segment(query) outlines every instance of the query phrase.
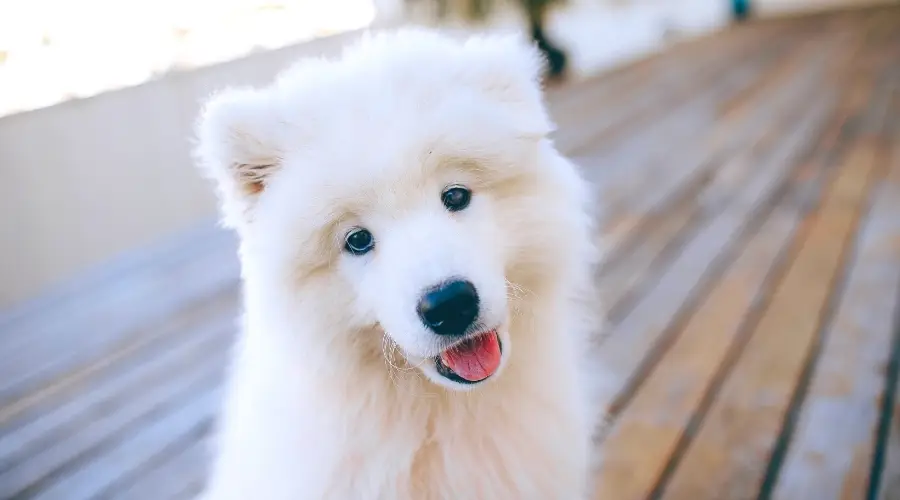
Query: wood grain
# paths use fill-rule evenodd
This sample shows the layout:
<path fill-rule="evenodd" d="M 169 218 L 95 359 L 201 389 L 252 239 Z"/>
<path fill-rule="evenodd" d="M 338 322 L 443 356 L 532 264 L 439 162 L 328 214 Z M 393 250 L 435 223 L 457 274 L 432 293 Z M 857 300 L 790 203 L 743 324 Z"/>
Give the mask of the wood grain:
<path fill-rule="evenodd" d="M 745 350 L 727 379 L 696 437 L 691 443 L 662 498 L 667 499 L 710 498 L 752 498 L 756 496 L 766 470 L 768 457 L 772 450 L 807 358 L 814 344 L 835 281 L 839 276 L 849 239 L 854 231 L 875 167 L 875 149 L 870 141 L 861 141 L 849 155 L 829 191 L 820 210 L 808 224 L 808 233 L 800 242 L 797 254 L 790 268 L 775 290 L 771 302 L 756 327 Z"/>
<path fill-rule="evenodd" d="M 783 500 L 805 497 L 827 500 L 861 500 L 866 498 L 884 387 L 885 373 L 893 350 L 895 309 L 900 297 L 900 158 L 890 159 L 888 137 L 881 137 L 875 155 L 875 166 L 889 165 L 887 176 L 878 180 L 874 188 L 872 206 L 854 245 L 855 256 L 836 313 L 824 333 L 823 347 L 772 499 Z M 892 109 L 886 99 L 877 101 L 877 108 Z M 894 90 L 887 88 L 885 94 L 889 98 Z"/>

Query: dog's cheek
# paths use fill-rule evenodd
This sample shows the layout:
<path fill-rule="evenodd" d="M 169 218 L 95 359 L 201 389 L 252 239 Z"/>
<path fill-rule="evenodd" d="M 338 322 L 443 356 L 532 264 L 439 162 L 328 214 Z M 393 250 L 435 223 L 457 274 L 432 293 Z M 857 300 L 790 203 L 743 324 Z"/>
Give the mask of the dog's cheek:
<path fill-rule="evenodd" d="M 411 340 L 404 337 L 404 333 L 410 331 L 409 319 L 405 313 L 407 309 L 414 310 L 412 305 L 406 306 L 401 296 L 397 270 L 390 272 L 391 263 L 380 259 L 370 259 L 348 258 L 342 263 L 341 276 L 353 298 L 353 303 L 350 309 L 354 315 L 354 324 L 355 328 L 376 327 L 382 329 L 396 342 L 405 347 Z"/>
<path fill-rule="evenodd" d="M 518 197 L 509 196 L 494 200 L 489 214 L 481 220 L 490 221 L 490 226 L 482 228 L 483 233 L 487 234 L 490 244 L 484 246 L 493 250 L 496 254 L 496 259 L 508 266 L 521 259 L 523 253 L 527 253 L 533 242 L 535 232 L 529 217 L 530 209 L 527 203 Z"/>
<path fill-rule="evenodd" d="M 517 286 L 536 293 L 548 279 L 552 279 L 554 265 L 551 260 L 558 255 L 553 249 L 561 242 L 551 240 L 557 237 L 553 222 L 541 208 L 540 197 L 529 196 L 507 199 L 508 204 L 497 213 L 503 222 L 497 226 L 497 236 L 507 280 Z"/>

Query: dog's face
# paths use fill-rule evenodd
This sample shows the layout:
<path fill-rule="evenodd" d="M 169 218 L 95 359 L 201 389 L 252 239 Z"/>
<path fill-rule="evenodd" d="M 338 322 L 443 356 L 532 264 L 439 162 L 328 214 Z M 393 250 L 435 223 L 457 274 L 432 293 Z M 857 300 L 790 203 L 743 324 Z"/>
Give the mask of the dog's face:
<path fill-rule="evenodd" d="M 501 204 L 506 202 L 500 186 L 492 186 L 490 175 L 473 159 L 453 158 L 423 151 L 423 158 L 407 168 L 388 168 L 375 175 L 365 175 L 366 184 L 347 186 L 357 194 L 343 195 L 334 206 L 349 203 L 335 214 L 337 221 L 327 239 L 337 253 L 333 267 L 341 282 L 359 326 L 378 325 L 390 343 L 398 347 L 408 363 L 417 367 L 433 380 L 446 386 L 462 388 L 482 382 L 499 371 L 511 345 L 508 334 L 509 304 L 506 266 L 515 258 L 516 222 L 504 227 Z M 390 163 L 403 162 L 392 154 Z"/>
<path fill-rule="evenodd" d="M 566 273 L 564 247 L 583 222 L 578 178 L 545 139 L 550 130 L 536 81 L 539 63 L 533 52 L 509 39 L 483 39 L 464 45 L 424 32 L 408 32 L 375 40 L 337 62 L 302 65 L 265 90 L 227 91 L 212 100 L 201 123 L 199 156 L 205 168 L 218 180 L 226 222 L 237 228 L 245 243 L 245 262 L 260 281 L 313 302 L 336 328 L 322 335 L 350 335 L 354 346 L 385 355 L 387 362 L 396 365 L 396 353 L 438 385 L 464 391 L 498 374 L 512 353 L 511 319 L 530 290 Z"/>

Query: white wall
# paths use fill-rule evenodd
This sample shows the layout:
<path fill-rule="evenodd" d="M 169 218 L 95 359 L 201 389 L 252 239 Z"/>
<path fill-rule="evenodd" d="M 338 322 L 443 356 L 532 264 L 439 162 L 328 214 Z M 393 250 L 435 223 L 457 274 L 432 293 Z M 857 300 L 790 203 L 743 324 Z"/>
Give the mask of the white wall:
<path fill-rule="evenodd" d="M 343 35 L 253 56 L 224 64 L 171 75 L 153 82 L 0 119 L 0 206 L 0 308 L 39 294 L 48 287 L 98 265 L 112 257 L 158 241 L 214 216 L 215 207 L 210 188 L 191 167 L 189 154 L 192 125 L 201 98 L 220 85 L 235 83 L 262 83 L 296 57 L 334 51 L 354 35 Z"/>
<path fill-rule="evenodd" d="M 356 34 L 344 34 L 201 69 L 172 74 L 154 82 L 0 119 L 0 212 L 4 215 L 0 221 L 0 309 L 20 302 L 122 254 L 162 240 L 215 216 L 211 188 L 196 175 L 189 158 L 191 127 L 199 100 L 213 89 L 226 84 L 266 82 L 280 68 L 297 57 L 334 52 Z M 727 21 L 727 4 L 719 0 L 637 0 L 618 7 L 604 7 L 594 0 L 578 0 L 553 19 L 553 30 L 570 50 L 576 71 L 592 72 L 662 47 L 667 26 L 693 34 L 718 27 Z"/>

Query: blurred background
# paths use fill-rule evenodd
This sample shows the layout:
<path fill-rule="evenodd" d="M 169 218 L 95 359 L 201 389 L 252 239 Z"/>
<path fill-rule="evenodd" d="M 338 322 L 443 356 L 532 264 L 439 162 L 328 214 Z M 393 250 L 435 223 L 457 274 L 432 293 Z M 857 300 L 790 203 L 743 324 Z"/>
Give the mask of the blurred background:
<path fill-rule="evenodd" d="M 86 0 L 78 2 L 37 0 L 0 3 L 0 165 L 7 177 L 0 200 L 2 246 L 0 305 L 13 309 L 104 263 L 165 240 L 214 216 L 212 193 L 189 166 L 189 138 L 198 101 L 213 89 L 226 84 L 267 82 L 286 63 L 302 56 L 334 53 L 361 30 L 428 19 L 429 0 L 348 0 L 267 2 L 262 0 Z M 660 49 L 678 36 L 691 36 L 729 25 L 734 7 L 730 0 L 574 0 L 548 14 L 547 29 L 568 50 L 572 68 L 584 76 Z M 761 15 L 866 3 L 862 0 L 755 0 L 753 9 Z M 515 4 L 496 11 L 489 28 L 512 29 L 521 24 L 522 12 Z"/>
<path fill-rule="evenodd" d="M 643 60 L 662 57 L 674 47 L 710 40 L 712 58 L 720 36 L 746 22 L 757 25 L 863 8 L 882 2 L 861 0 L 604 0 L 463 2 L 426 0 L 45 0 L 0 0 L 0 291 L 0 499 L 188 498 L 202 485 L 203 450 L 220 390 L 221 371 L 238 311 L 238 272 L 233 235 L 217 228 L 213 190 L 193 169 L 190 157 L 192 125 L 201 99 L 222 85 L 265 84 L 283 67 L 299 57 L 334 54 L 362 32 L 413 23 L 437 25 L 456 30 L 520 30 L 533 37 L 550 56 L 548 95 L 555 113 L 591 115 L 620 127 L 640 111 L 637 103 L 616 117 L 573 96 L 597 82 L 607 82 L 634 102 L 669 92 L 674 100 L 700 99 L 704 81 L 727 71 L 728 60 L 715 71 L 662 78 L 657 85 L 627 94 L 632 78 L 621 71 L 639 71 Z M 768 38 L 764 33 L 731 54 L 735 66 Z M 597 160 L 625 164 L 650 160 L 616 150 Z M 562 117 L 561 130 L 573 137 L 581 121 Z M 577 161 L 593 161 L 585 149 L 572 146 Z M 688 77 L 698 78 L 696 93 L 681 88 Z M 790 28 L 760 29 L 793 39 Z M 690 114 L 683 126 L 695 126 L 700 118 Z M 884 29 L 888 37 L 900 23 Z"/>

